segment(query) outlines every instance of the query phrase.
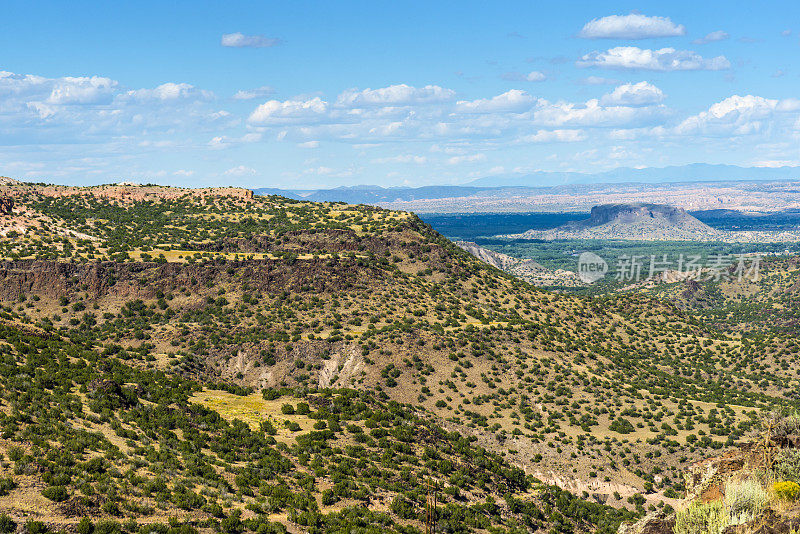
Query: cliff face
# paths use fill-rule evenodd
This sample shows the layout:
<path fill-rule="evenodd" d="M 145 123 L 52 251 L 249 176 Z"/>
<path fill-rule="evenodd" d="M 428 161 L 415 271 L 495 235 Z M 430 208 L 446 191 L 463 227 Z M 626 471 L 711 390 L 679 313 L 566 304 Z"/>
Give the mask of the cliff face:
<path fill-rule="evenodd" d="M 334 291 L 360 284 L 367 285 L 380 279 L 384 271 L 362 267 L 354 268 L 358 259 L 344 258 L 334 260 L 320 259 L 298 260 L 292 264 L 278 260 L 248 260 L 191 264 L 169 263 L 69 263 L 48 261 L 26 260 L 0 262 L 0 300 L 14 300 L 23 295 L 36 295 L 53 298 L 80 292 L 86 294 L 92 299 L 108 297 L 125 299 L 152 298 L 159 291 L 172 291 L 182 287 L 211 287 L 234 278 L 246 279 L 253 289 L 272 292 L 285 290 L 300 291 L 304 290 L 319 293 Z"/>

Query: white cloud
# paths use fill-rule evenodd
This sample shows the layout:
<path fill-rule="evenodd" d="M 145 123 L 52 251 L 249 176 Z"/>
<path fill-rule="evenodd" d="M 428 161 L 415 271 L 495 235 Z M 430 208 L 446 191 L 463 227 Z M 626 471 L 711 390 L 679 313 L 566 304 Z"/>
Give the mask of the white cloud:
<path fill-rule="evenodd" d="M 263 86 L 254 89 L 246 90 L 241 90 L 234 94 L 233 98 L 237 100 L 248 100 L 257 98 L 261 98 L 269 96 L 275 93 L 274 87 L 267 86 Z"/>
<path fill-rule="evenodd" d="M 673 23 L 670 18 L 655 16 L 650 17 L 640 14 L 630 14 L 628 15 L 613 15 L 595 19 L 587 23 L 579 33 L 579 37 L 593 39 L 602 38 L 625 39 L 640 39 L 660 37 L 680 36 L 686 33 L 684 26 Z"/>
<path fill-rule="evenodd" d="M 614 47 L 606 51 L 595 51 L 585 55 L 575 64 L 580 67 L 595 67 L 620 70 L 627 69 L 662 71 L 722 70 L 730 68 L 730 63 L 723 55 L 706 59 L 692 51 L 669 48 L 664 48 L 656 50 L 646 49 L 630 46 Z"/>
<path fill-rule="evenodd" d="M 800 161 L 796 160 L 760 160 L 752 163 L 753 166 L 758 167 L 767 167 L 771 168 L 788 167 L 796 167 L 800 166 Z"/>
<path fill-rule="evenodd" d="M 595 76 L 588 76 L 588 77 L 581 79 L 580 83 L 584 85 L 611 85 L 620 83 L 619 80 L 601 77 Z"/>
<path fill-rule="evenodd" d="M 578 142 L 586 139 L 586 133 L 582 130 L 575 130 L 563 129 L 561 130 L 538 130 L 536 133 L 521 137 L 519 141 L 523 143 L 540 143 L 563 142 Z"/>
<path fill-rule="evenodd" d="M 189 177 L 194 175 L 196 171 L 190 170 L 180 169 L 172 173 L 174 174 L 172 175 L 184 177 Z"/>
<path fill-rule="evenodd" d="M 229 169 L 224 172 L 224 175 L 231 176 L 242 176 L 253 175 L 258 174 L 256 170 L 250 167 L 243 165 L 239 165 Z"/>
<path fill-rule="evenodd" d="M 793 112 L 800 109 L 800 102 L 794 99 L 779 100 L 750 95 L 743 96 L 733 95 L 709 107 L 707 111 L 701 112 L 684 120 L 675 128 L 675 132 L 682 135 L 693 134 L 716 136 L 734 136 L 755 134 L 761 131 L 766 124 L 770 123 L 777 113 Z"/>
<path fill-rule="evenodd" d="M 480 153 L 478 154 L 467 155 L 461 156 L 455 156 L 448 159 L 447 162 L 450 165 L 456 165 L 466 163 L 473 163 L 485 161 L 487 159 L 485 154 Z"/>
<path fill-rule="evenodd" d="M 481 99 L 470 101 L 458 101 L 456 104 L 456 110 L 464 113 L 474 113 L 479 114 L 486 113 L 509 112 L 522 112 L 531 108 L 538 100 L 523 90 L 513 89 L 504 93 L 488 99 Z"/>
<path fill-rule="evenodd" d="M 569 126 L 604 127 L 617 126 L 631 126 L 650 122 L 661 117 L 665 111 L 658 106 L 641 107 L 621 106 L 601 106 L 598 99 L 592 99 L 583 104 L 564 102 L 551 103 L 546 101 L 541 101 L 539 106 L 533 114 L 532 118 L 534 123 L 543 126 L 554 128 Z"/>
<path fill-rule="evenodd" d="M 429 85 L 419 88 L 403 84 L 399 84 L 377 89 L 368 88 L 363 90 L 352 89 L 342 92 L 337 99 L 336 105 L 342 107 L 379 106 L 398 106 L 442 102 L 452 99 L 455 95 L 454 91 L 435 85 Z"/>
<path fill-rule="evenodd" d="M 315 149 L 319 147 L 320 145 L 319 141 L 313 140 L 311 141 L 303 142 L 298 144 L 298 147 L 302 148 L 311 149 Z"/>
<path fill-rule="evenodd" d="M 610 93 L 604 95 L 600 101 L 602 105 L 609 106 L 643 106 L 661 103 L 664 98 L 664 93 L 657 87 L 645 81 L 633 84 L 629 83 L 617 87 Z"/>
<path fill-rule="evenodd" d="M 318 97 L 316 97 L 306 100 L 289 100 L 285 101 L 271 100 L 264 103 L 257 107 L 251 114 L 248 119 L 251 124 L 260 125 L 277 124 L 289 122 L 306 121 L 317 121 L 322 119 L 328 110 L 328 103 Z"/>
<path fill-rule="evenodd" d="M 58 105 L 107 103 L 111 101 L 114 91 L 119 83 L 106 77 L 91 76 L 93 77 L 66 77 L 58 80 L 52 90 L 50 95 L 47 100 L 48 104 Z"/>
<path fill-rule="evenodd" d="M 221 39 L 221 45 L 225 47 L 234 47 L 239 48 L 243 47 L 262 48 L 272 47 L 282 43 L 281 39 L 275 38 L 269 38 L 263 35 L 245 35 L 237 31 L 236 33 L 224 34 Z"/>
<path fill-rule="evenodd" d="M 185 83 L 177 83 L 167 82 L 153 89 L 141 89 L 129 91 L 128 95 L 139 100 L 149 100 L 172 101 L 184 98 L 211 98 L 214 94 L 208 91 L 199 90 L 192 85 Z"/>
<path fill-rule="evenodd" d="M 523 74 L 518 72 L 509 72 L 502 75 L 502 78 L 509 81 L 539 82 L 547 81 L 547 76 L 543 73 L 539 71 L 533 71 L 527 74 Z"/>
<path fill-rule="evenodd" d="M 726 31 L 718 30 L 708 33 L 704 38 L 694 39 L 693 44 L 703 45 L 711 42 L 715 42 L 725 40 L 729 38 L 729 35 Z"/>
<path fill-rule="evenodd" d="M 424 164 L 427 162 L 427 158 L 423 156 L 408 154 L 400 155 L 382 158 L 379 158 L 372 160 L 375 163 L 385 164 L 386 163 L 405 163 Z"/>

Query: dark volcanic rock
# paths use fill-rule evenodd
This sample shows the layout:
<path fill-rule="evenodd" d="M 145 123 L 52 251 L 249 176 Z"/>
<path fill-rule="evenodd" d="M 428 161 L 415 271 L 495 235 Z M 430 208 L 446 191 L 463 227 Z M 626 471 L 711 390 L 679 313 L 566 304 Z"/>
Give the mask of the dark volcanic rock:
<path fill-rule="evenodd" d="M 12 212 L 14 206 L 14 202 L 12 198 L 6 197 L 0 197 L 0 215 L 10 215 Z"/>

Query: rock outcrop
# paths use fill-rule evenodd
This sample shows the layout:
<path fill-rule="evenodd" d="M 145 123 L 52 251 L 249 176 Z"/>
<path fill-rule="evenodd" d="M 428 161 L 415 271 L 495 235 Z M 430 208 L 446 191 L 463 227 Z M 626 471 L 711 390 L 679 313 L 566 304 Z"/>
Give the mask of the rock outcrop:
<path fill-rule="evenodd" d="M 0 197 L 0 215 L 11 215 L 14 207 L 14 202 L 12 198 L 6 197 Z"/>

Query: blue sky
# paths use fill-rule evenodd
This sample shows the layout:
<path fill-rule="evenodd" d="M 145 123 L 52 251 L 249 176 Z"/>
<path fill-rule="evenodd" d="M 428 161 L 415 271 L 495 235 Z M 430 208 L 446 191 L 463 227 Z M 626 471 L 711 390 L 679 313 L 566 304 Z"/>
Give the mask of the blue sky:
<path fill-rule="evenodd" d="M 800 2 L 709 2 L 178 2 L 7 2 L 0 27 L 0 175 L 57 183 L 92 184 L 126 180 L 196 186 L 224 184 L 264 187 L 306 188 L 361 184 L 398 185 L 461 184 L 479 177 L 546 170 L 593 172 L 619 167 L 656 167 L 700 162 L 758 166 L 800 165 Z"/>

